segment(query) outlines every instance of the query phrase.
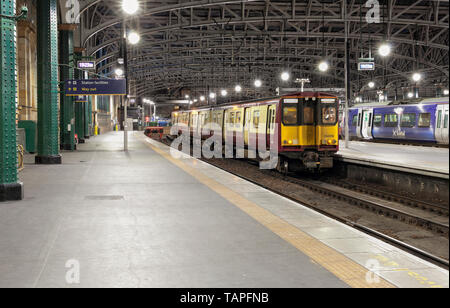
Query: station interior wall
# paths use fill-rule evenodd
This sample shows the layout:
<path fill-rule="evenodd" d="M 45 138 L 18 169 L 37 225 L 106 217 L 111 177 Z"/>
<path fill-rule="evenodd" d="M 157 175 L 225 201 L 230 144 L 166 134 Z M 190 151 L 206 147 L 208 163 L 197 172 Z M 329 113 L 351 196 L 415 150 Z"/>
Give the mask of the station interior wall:
<path fill-rule="evenodd" d="M 19 21 L 17 25 L 17 87 L 18 91 L 17 98 L 17 106 L 16 121 L 38 121 L 37 68 L 37 41 L 36 22 L 37 18 L 36 13 L 36 3 L 32 0 L 18 0 L 16 6 L 18 11 L 24 4 L 29 9 L 29 15 L 26 21 Z M 97 98 L 93 97 L 92 111 L 93 117 L 96 121 L 101 133 L 114 130 L 115 125 L 117 121 L 117 109 L 120 103 L 120 98 L 116 97 L 110 97 L 110 107 L 108 111 L 100 110 L 97 107 Z"/>
<path fill-rule="evenodd" d="M 29 18 L 25 21 L 19 21 L 17 27 L 17 71 L 18 97 L 17 120 L 20 121 L 28 120 L 37 122 L 37 44 L 36 21 L 36 8 L 35 1 L 29 0 L 18 1 L 17 6 L 19 9 L 25 4 L 29 10 Z"/>

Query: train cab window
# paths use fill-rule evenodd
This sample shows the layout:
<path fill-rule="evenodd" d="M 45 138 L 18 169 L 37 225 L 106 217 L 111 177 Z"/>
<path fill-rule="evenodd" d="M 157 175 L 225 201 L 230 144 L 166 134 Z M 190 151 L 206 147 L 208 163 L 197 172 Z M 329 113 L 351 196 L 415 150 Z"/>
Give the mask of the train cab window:
<path fill-rule="evenodd" d="M 334 106 L 328 106 L 322 108 L 322 120 L 323 124 L 330 124 L 332 125 L 337 123 L 337 108 Z"/>
<path fill-rule="evenodd" d="M 298 108 L 295 106 L 285 106 L 283 109 L 283 121 L 285 125 L 296 125 L 298 122 Z"/>
<path fill-rule="evenodd" d="M 320 101 L 320 109 L 319 109 L 321 113 L 318 117 L 321 121 L 322 126 L 323 125 L 336 125 L 338 121 L 338 104 L 336 99 L 334 98 L 321 98 Z"/>
<path fill-rule="evenodd" d="M 419 117 L 419 128 L 429 128 L 431 125 L 431 114 L 429 113 L 421 113 Z"/>
<path fill-rule="evenodd" d="M 260 112 L 261 111 L 257 110 L 255 112 L 254 110 L 253 117 L 253 124 L 255 129 L 259 129 L 260 119 Z"/>
<path fill-rule="evenodd" d="M 396 114 L 386 114 L 385 117 L 385 127 L 397 127 L 398 123 L 398 115 Z"/>
<path fill-rule="evenodd" d="M 416 126 L 416 114 L 412 113 L 408 114 L 403 114 L 401 120 L 401 127 L 409 127 L 411 128 Z"/>
<path fill-rule="evenodd" d="M 382 115 L 375 115 L 374 118 L 374 126 L 377 127 L 381 127 L 382 125 Z"/>

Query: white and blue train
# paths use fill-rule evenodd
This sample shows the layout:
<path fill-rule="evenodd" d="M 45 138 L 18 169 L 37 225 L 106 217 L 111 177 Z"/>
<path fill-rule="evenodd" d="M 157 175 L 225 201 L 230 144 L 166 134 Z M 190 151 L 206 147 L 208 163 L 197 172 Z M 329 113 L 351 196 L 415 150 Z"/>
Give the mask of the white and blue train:
<path fill-rule="evenodd" d="M 349 126 L 350 138 L 356 140 L 366 140 L 433 145 L 449 145 L 449 97 L 442 98 L 426 99 L 405 104 L 403 103 L 367 104 L 354 106 L 349 111 Z M 344 131 L 344 122 L 341 122 L 342 133 Z"/>

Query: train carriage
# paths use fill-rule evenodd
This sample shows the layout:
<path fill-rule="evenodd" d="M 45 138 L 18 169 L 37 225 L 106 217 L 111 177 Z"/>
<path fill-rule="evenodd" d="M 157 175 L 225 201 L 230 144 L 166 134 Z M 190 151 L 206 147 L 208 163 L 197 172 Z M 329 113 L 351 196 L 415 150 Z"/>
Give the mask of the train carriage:
<path fill-rule="evenodd" d="M 222 129 L 223 143 L 230 139 L 235 147 L 243 146 L 246 151 L 257 151 L 263 148 L 267 150 L 276 149 L 279 159 L 278 169 L 283 172 L 294 171 L 328 169 L 333 167 L 333 154 L 339 151 L 338 98 L 330 94 L 309 92 L 311 93 L 299 93 L 265 99 L 249 101 L 202 109 L 174 112 L 172 116 L 173 125 L 182 124 L 187 125 L 192 137 L 205 139 L 211 136 L 210 130 L 212 122 Z"/>
<path fill-rule="evenodd" d="M 449 105 L 448 98 L 439 98 L 435 99 L 426 99 L 410 104 L 403 104 L 393 103 L 389 104 L 359 105 L 349 110 L 349 135 L 351 139 L 362 140 L 387 141 L 405 143 L 415 143 L 427 145 L 439 144 L 448 146 L 449 142 Z"/>

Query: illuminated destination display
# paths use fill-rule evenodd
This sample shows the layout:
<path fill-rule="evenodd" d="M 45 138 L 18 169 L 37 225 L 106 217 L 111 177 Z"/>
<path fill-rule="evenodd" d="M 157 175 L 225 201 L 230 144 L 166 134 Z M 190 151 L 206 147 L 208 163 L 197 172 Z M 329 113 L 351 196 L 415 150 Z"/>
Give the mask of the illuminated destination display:
<path fill-rule="evenodd" d="M 93 61 L 79 61 L 78 64 L 78 68 L 81 69 L 95 69 L 96 67 L 96 63 Z"/>
<path fill-rule="evenodd" d="M 373 62 L 360 62 L 359 65 L 359 71 L 371 71 L 375 70 L 375 63 Z"/>

